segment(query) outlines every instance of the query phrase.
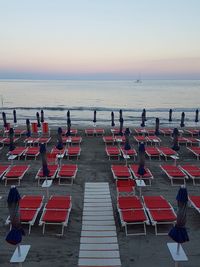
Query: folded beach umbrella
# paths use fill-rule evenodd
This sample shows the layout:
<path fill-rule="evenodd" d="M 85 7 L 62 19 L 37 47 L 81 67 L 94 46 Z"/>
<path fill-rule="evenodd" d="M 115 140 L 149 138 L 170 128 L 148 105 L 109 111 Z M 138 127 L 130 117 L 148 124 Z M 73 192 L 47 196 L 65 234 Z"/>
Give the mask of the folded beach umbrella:
<path fill-rule="evenodd" d="M 95 124 L 97 120 L 96 119 L 96 110 L 94 110 L 94 112 L 93 123 Z"/>
<path fill-rule="evenodd" d="M 195 122 L 198 122 L 199 120 L 199 111 L 200 110 L 196 109 L 195 114 Z"/>
<path fill-rule="evenodd" d="M 40 146 L 40 152 L 42 160 L 42 164 L 43 176 L 47 178 L 50 172 L 48 168 L 46 154 L 46 146 L 43 142 Z"/>
<path fill-rule="evenodd" d="M 2 112 L 2 117 L 4 125 L 4 127 L 7 127 L 7 123 L 6 116 L 5 112 Z"/>
<path fill-rule="evenodd" d="M 21 198 L 19 193 L 16 187 L 15 186 L 11 186 L 8 196 L 7 201 L 10 218 L 11 225 L 12 227 L 6 237 L 6 241 L 11 244 L 15 245 L 19 244 L 22 240 L 22 235 L 26 234 L 24 232 L 24 231 L 21 226 L 20 219 L 19 206 L 19 202 Z"/>
<path fill-rule="evenodd" d="M 158 137 L 159 133 L 159 127 L 160 121 L 159 123 L 159 118 L 156 118 L 156 122 L 155 131 L 155 135 L 157 135 Z"/>
<path fill-rule="evenodd" d="M 40 119 L 39 112 L 36 113 L 37 122 L 37 126 L 40 127 L 41 127 Z"/>
<path fill-rule="evenodd" d="M 145 166 L 145 145 L 144 143 L 140 143 L 138 151 L 139 161 L 139 166 L 137 172 L 139 174 L 140 178 L 146 173 Z"/>
<path fill-rule="evenodd" d="M 67 118 L 70 118 L 70 111 L 68 109 L 67 114 Z"/>
<path fill-rule="evenodd" d="M 14 140 L 14 132 L 13 128 L 10 128 L 9 131 L 10 144 L 9 145 L 9 151 L 13 151 L 15 149 Z"/>
<path fill-rule="evenodd" d="M 172 136 L 173 136 L 173 145 L 172 149 L 176 151 L 178 151 L 180 148 L 178 144 L 178 142 L 179 130 L 176 128 L 174 128 Z"/>
<path fill-rule="evenodd" d="M 31 136 L 31 132 L 30 121 L 29 119 L 26 119 L 26 123 L 27 129 L 26 136 L 29 137 Z"/>
<path fill-rule="evenodd" d="M 125 142 L 124 149 L 127 156 L 127 151 L 131 149 L 131 146 L 129 142 L 130 131 L 129 128 L 126 128 L 125 133 L 124 131 L 125 138 Z M 127 166 L 127 157 L 125 157 L 126 163 Z"/>
<path fill-rule="evenodd" d="M 176 224 L 170 231 L 168 234 L 176 243 L 177 241 L 177 253 L 179 252 L 180 244 L 185 242 L 189 241 L 189 236 L 188 238 L 187 230 L 185 226 L 186 224 L 186 215 L 187 211 L 188 195 L 187 190 L 185 186 L 181 186 L 176 197 L 178 208 Z"/>
<path fill-rule="evenodd" d="M 114 117 L 114 112 L 112 110 L 111 115 L 111 126 L 114 127 L 115 126 Z"/>
<path fill-rule="evenodd" d="M 71 134 L 71 120 L 69 116 L 67 119 L 67 131 L 66 136 L 70 136 Z"/>
<path fill-rule="evenodd" d="M 16 110 L 13 110 L 13 120 L 15 124 L 17 123 Z"/>
<path fill-rule="evenodd" d="M 60 127 L 59 126 L 58 131 L 57 146 L 55 147 L 59 150 L 62 150 L 63 148 L 62 133 L 62 128 Z"/>
<path fill-rule="evenodd" d="M 122 136 L 123 136 L 123 123 L 124 121 L 122 117 L 120 120 L 120 124 L 119 135 Z"/>
<path fill-rule="evenodd" d="M 41 110 L 41 123 L 45 122 L 44 121 L 44 112 L 45 111 Z"/>
<path fill-rule="evenodd" d="M 169 122 L 173 121 L 172 120 L 172 109 L 170 109 L 169 112 Z"/>
<path fill-rule="evenodd" d="M 143 112 L 145 121 L 147 121 L 146 116 L 146 109 L 144 107 Z"/>
<path fill-rule="evenodd" d="M 183 127 L 185 126 L 184 122 L 185 118 L 185 114 L 186 113 L 182 112 L 181 117 L 181 122 L 180 126 Z"/>
<path fill-rule="evenodd" d="M 143 110 L 141 117 L 142 119 L 141 127 L 145 127 L 145 124 L 146 116 Z"/>
<path fill-rule="evenodd" d="M 119 113 L 119 122 L 123 119 L 122 110 L 120 108 Z"/>

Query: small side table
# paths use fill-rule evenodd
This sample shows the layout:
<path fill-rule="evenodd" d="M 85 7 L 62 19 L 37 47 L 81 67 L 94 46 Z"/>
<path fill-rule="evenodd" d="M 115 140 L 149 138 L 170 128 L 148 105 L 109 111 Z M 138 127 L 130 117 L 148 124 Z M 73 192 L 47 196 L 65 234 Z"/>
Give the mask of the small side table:
<path fill-rule="evenodd" d="M 15 155 L 9 155 L 8 158 L 8 160 L 11 160 L 11 165 L 13 165 L 13 160 L 17 158 L 19 156 Z"/>
<path fill-rule="evenodd" d="M 179 158 L 179 157 L 175 155 L 171 155 L 173 156 L 169 156 L 173 159 L 174 159 L 174 164 L 176 167 L 177 161 Z"/>
<path fill-rule="evenodd" d="M 16 248 L 10 260 L 10 263 L 19 263 L 19 267 L 21 267 L 23 262 L 24 262 L 26 258 L 31 246 L 29 245 L 21 245 L 19 244 Z"/>
<path fill-rule="evenodd" d="M 179 262 L 188 261 L 188 258 L 185 253 L 181 245 L 182 244 L 174 243 L 167 243 L 168 248 L 173 259 L 175 263 L 175 267 L 178 267 L 179 266 Z"/>
<path fill-rule="evenodd" d="M 136 179 L 138 180 L 135 180 L 137 187 L 139 187 L 139 192 L 141 198 L 142 192 L 142 187 L 145 187 L 146 185 L 144 181 L 145 180 L 140 179 Z"/>
<path fill-rule="evenodd" d="M 46 188 L 46 196 L 48 200 L 49 197 L 49 187 L 51 187 L 53 180 L 48 180 L 46 179 L 42 184 L 42 188 Z"/>

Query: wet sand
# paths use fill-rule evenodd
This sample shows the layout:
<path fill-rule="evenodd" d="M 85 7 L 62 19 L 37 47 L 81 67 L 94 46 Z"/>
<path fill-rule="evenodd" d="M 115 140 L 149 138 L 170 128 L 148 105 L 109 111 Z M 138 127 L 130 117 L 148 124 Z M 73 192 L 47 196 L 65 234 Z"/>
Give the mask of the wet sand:
<path fill-rule="evenodd" d="M 79 161 L 71 160 L 69 161 L 78 164 L 78 171 L 77 176 L 72 186 L 59 186 L 55 179 L 49 193 L 58 195 L 69 194 L 72 196 L 72 209 L 68 225 L 65 229 L 64 236 L 60 237 L 54 235 L 62 229 L 58 226 L 47 226 L 44 237 L 42 234 L 42 227 L 38 226 L 40 213 L 29 235 L 28 234 L 28 227 L 24 226 L 27 235 L 23 239 L 22 244 L 30 244 L 31 248 L 29 252 L 24 266 L 35 267 L 42 267 L 53 266 L 57 267 L 72 266 L 77 266 L 79 251 L 82 213 L 83 208 L 84 186 L 84 182 L 109 182 L 113 205 L 122 266 L 125 267 L 133 266 L 137 267 L 156 266 L 168 267 L 174 265 L 167 247 L 167 242 L 173 242 L 168 236 L 157 236 L 155 235 L 153 226 L 147 226 L 147 236 L 132 236 L 126 237 L 124 229 L 120 226 L 118 213 L 116 207 L 116 191 L 115 182 L 112 176 L 111 169 L 111 164 L 123 164 L 124 160 L 117 161 L 113 160 L 109 161 L 105 152 L 105 146 L 101 137 L 93 137 L 85 136 L 83 128 L 77 133 L 83 137 L 81 148 L 81 155 Z M 161 170 L 159 165 L 165 162 L 164 160 L 160 161 L 156 159 L 150 160 L 146 158 L 146 166 L 149 167 L 154 177 L 154 180 L 151 187 L 147 187 L 142 190 L 144 195 L 156 195 L 161 194 L 176 208 L 177 206 L 175 198 L 179 187 L 176 186 L 172 187 L 168 178 Z M 194 267 L 198 266 L 200 259 L 199 249 L 200 231 L 200 214 L 194 209 L 189 207 L 187 215 L 187 225 L 190 241 L 182 245 L 189 259 L 188 262 L 181 263 L 181 266 Z M 6 200 L 9 191 L 10 183 L 6 188 L 3 181 L 0 182 L 0 195 L 4 197 L 0 201 L 0 248 L 0 266 L 12 266 L 9 262 L 15 247 L 5 242 L 5 237 L 9 230 L 9 226 L 5 226 L 5 221 L 8 215 Z M 21 182 L 21 186 L 18 189 L 21 195 L 28 194 L 45 195 L 45 189 L 38 187 L 34 177 L 41 166 L 40 156 L 36 161 L 27 159 L 26 163 L 31 165 L 31 167 Z M 179 153 L 180 157 L 178 163 L 193 163 L 199 166 L 199 163 L 193 155 L 182 145 Z M 192 195 L 200 195 L 200 187 L 192 185 L 192 181 L 188 179 L 187 183 L 188 193 Z M 8 151 L 8 147 L 4 147 L 0 152 L 1 164 L 7 164 L 8 162 L 6 155 Z M 52 138 L 48 146 L 48 151 L 55 145 L 57 140 L 56 129 L 50 131 Z M 171 138 L 161 136 L 162 145 L 166 145 L 171 146 Z M 130 142 L 136 150 L 139 148 L 131 135 Z M 17 145 L 24 145 L 23 141 L 25 137 L 21 137 Z M 18 164 L 22 164 L 26 161 L 22 159 L 18 161 L 14 160 Z M 110 135 L 110 131 L 107 127 L 105 135 Z M 66 159 L 63 159 L 63 163 L 70 162 Z M 173 164 L 173 159 L 167 162 Z M 133 159 L 128 161 L 133 164 Z"/>

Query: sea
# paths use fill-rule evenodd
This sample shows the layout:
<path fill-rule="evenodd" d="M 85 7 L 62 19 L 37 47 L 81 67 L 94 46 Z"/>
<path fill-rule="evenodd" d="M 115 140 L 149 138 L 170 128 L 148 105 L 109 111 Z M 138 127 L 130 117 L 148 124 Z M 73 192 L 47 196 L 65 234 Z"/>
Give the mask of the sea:
<path fill-rule="evenodd" d="M 12 123 L 13 119 L 13 110 L 16 109 L 18 124 L 25 124 L 27 117 L 31 121 L 36 121 L 36 112 L 44 111 L 45 121 L 54 126 L 64 126 L 67 122 L 67 111 L 70 110 L 71 120 L 72 126 L 93 126 L 94 109 L 96 112 L 97 126 L 107 125 L 111 125 L 111 113 L 113 110 L 115 117 L 115 125 L 119 126 L 119 109 L 123 111 L 124 127 L 139 127 L 141 123 L 141 113 L 144 108 L 146 111 L 146 127 L 154 127 L 156 118 L 160 118 L 160 124 L 164 127 L 180 127 L 181 113 L 185 112 L 185 125 L 189 127 L 200 127 L 200 122 L 195 123 L 195 115 L 196 109 L 200 109 L 200 80 L 144 80 L 137 82 L 134 80 L 40 80 L 0 80 L 0 109 L 6 113 L 7 121 Z M 172 109 L 172 122 L 169 123 L 169 109 Z M 4 123 L 0 114 L 0 126 Z"/>

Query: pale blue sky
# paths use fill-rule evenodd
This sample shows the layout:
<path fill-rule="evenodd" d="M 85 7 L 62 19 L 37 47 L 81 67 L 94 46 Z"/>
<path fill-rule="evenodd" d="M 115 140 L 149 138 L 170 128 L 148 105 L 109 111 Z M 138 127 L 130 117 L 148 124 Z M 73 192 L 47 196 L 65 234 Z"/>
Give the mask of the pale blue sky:
<path fill-rule="evenodd" d="M 0 47 L 0 78 L 25 78 L 29 77 L 36 78 L 54 77 L 59 78 L 126 78 L 137 77 L 139 72 L 145 78 L 200 78 L 200 36 L 199 32 L 200 26 L 200 0 L 194 0 L 113 0 L 36 0 L 0 1 L 0 34 L 1 38 Z"/>

